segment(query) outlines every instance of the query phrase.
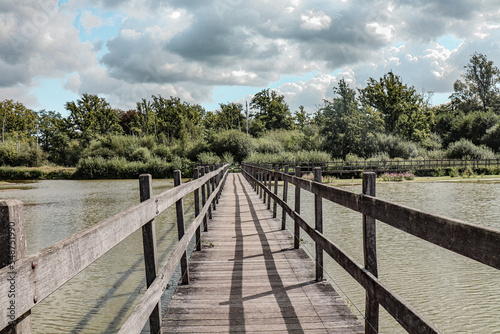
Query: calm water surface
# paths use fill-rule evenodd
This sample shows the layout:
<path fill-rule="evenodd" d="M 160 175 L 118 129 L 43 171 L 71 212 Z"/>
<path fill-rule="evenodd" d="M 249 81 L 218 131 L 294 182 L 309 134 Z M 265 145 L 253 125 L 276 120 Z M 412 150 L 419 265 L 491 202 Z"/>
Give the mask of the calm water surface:
<path fill-rule="evenodd" d="M 386 285 L 402 297 L 446 333 L 500 333 L 500 272 L 396 230 L 377 221 L 377 232 L 379 276 Z M 115 333 L 144 293 L 144 270 L 140 230 L 120 244 L 34 308 L 32 320 L 35 333 Z M 35 253 L 139 202 L 138 180 L 66 181 L 44 181 L 0 186 L 0 198 L 18 198 L 25 203 L 28 253 Z M 376 188 L 378 197 L 433 213 L 451 217 L 500 230 L 500 183 L 454 183 L 450 182 L 428 183 L 404 183 L 379 183 Z M 362 247 L 361 215 L 324 200 L 324 229 L 327 236 L 361 263 L 363 262 Z M 337 265 L 326 256 L 325 263 L 328 278 L 344 298 L 354 312 L 364 311 L 364 290 Z M 175 209 L 171 208 L 157 219 L 156 228 L 160 261 L 164 262 L 176 240 Z M 400 333 L 405 332 L 382 310 L 381 333 Z M 302 212 L 308 221 L 313 222 L 313 197 L 303 193 Z M 162 192 L 173 186 L 172 180 L 153 180 L 154 194 Z M 188 197 L 184 203 L 188 222 L 192 220 L 192 198 Z M 309 252 L 314 253 L 313 244 L 303 234 L 303 245 Z M 290 186 L 289 200 L 293 200 L 293 186 Z M 360 187 L 349 187 L 351 191 L 360 192 Z M 288 218 L 289 228 L 293 228 Z"/>

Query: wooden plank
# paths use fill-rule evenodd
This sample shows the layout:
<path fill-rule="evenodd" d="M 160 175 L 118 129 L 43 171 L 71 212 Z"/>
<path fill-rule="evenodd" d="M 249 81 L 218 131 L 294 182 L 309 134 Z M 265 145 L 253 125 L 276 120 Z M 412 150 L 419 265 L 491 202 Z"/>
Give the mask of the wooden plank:
<path fill-rule="evenodd" d="M 250 185 L 243 181 L 241 175 L 231 174 L 227 179 L 227 183 L 221 196 L 218 210 L 214 212 L 210 231 L 203 236 L 214 243 L 214 247 L 204 247 L 202 252 L 193 253 L 190 263 L 191 282 L 189 286 L 179 286 L 164 316 L 163 332 L 167 333 L 234 332 L 258 332 L 262 333 L 285 332 L 317 332 L 362 333 L 364 328 L 331 286 L 325 282 L 315 282 L 314 277 L 314 264 L 302 249 L 295 250 L 289 232 L 281 230 L 281 220 L 273 219 L 271 211 L 264 210 L 268 205 L 258 200 L 258 194 L 251 191 Z"/>

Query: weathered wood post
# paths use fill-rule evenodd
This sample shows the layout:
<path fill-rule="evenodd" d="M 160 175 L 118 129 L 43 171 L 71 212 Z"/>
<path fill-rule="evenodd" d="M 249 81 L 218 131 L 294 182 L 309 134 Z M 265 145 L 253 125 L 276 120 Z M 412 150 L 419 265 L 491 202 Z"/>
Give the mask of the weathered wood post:
<path fill-rule="evenodd" d="M 274 194 L 277 195 L 278 193 L 278 179 L 279 165 L 277 164 L 275 164 L 274 169 Z M 273 205 L 273 218 L 276 218 L 277 216 L 277 202 L 278 201 L 274 200 Z"/>
<path fill-rule="evenodd" d="M 364 263 L 366 270 L 378 278 L 376 247 L 376 222 L 374 218 L 364 215 L 363 216 L 363 234 L 364 256 Z M 378 333 L 379 325 L 379 305 L 374 296 L 372 296 L 366 289 L 365 325 L 365 334 L 373 334 Z M 363 175 L 363 181 L 362 190 L 364 195 L 372 196 L 376 196 L 376 174 L 372 172 L 365 172 Z"/>
<path fill-rule="evenodd" d="M 215 176 L 214 176 L 210 178 L 211 192 L 212 194 L 215 190 Z M 214 200 L 212 202 L 212 206 L 213 210 L 216 210 L 216 201 L 214 197 Z M 210 167 L 210 172 L 213 172 L 215 170 L 215 166 L 213 165 L 211 166 Z"/>
<path fill-rule="evenodd" d="M 263 183 L 263 174 L 262 170 L 259 170 L 258 173 L 258 179 L 261 184 Z M 259 198 L 262 198 L 263 196 L 263 190 L 261 186 L 260 185 L 258 186 Z"/>
<path fill-rule="evenodd" d="M 267 166 L 268 172 L 268 184 L 267 186 L 270 194 L 272 187 L 272 164 L 270 164 Z M 268 196 L 267 209 L 270 210 L 271 208 L 271 196 Z"/>
<path fill-rule="evenodd" d="M 157 276 L 158 265 L 157 264 L 157 246 L 155 228 L 155 220 L 153 219 L 142 226 L 143 245 L 147 287 L 149 288 Z M 150 199 L 153 193 L 152 188 L 152 176 L 149 174 L 142 174 L 139 176 L 140 190 L 140 201 L 143 202 Z M 150 331 L 153 333 L 161 333 L 161 306 L 160 301 L 155 307 L 149 318 L 150 322 Z"/>
<path fill-rule="evenodd" d="M 199 188 L 197 188 L 194 192 L 194 201 L 195 217 L 199 217 L 198 216 L 200 212 L 200 199 Z M 201 251 L 201 223 L 200 225 L 196 231 L 196 249 L 197 251 Z M 193 173 L 193 177 L 195 180 L 199 178 L 200 171 L 199 167 L 195 168 Z"/>
<path fill-rule="evenodd" d="M 298 219 L 295 219 L 294 224 L 294 247 L 295 249 L 299 249 L 300 241 L 300 228 L 299 224 Z M 295 204 L 294 211 L 298 214 L 300 214 L 300 188 L 296 183 L 295 188 Z M 298 179 L 302 177 L 301 171 L 301 167 L 296 165 L 295 170 L 295 175 Z"/>
<path fill-rule="evenodd" d="M 206 188 L 204 183 L 201 187 L 202 203 L 202 207 L 204 207 L 206 203 Z M 206 213 L 203 218 L 203 229 L 206 233 L 208 230 L 207 221 L 207 217 L 208 213 Z M 203 177 L 205 174 L 205 169 L 204 167 L 200 167 L 200 177 Z"/>
<path fill-rule="evenodd" d="M 266 171 L 266 165 L 262 165 L 262 197 L 264 201 L 264 203 L 266 203 L 267 195 L 266 190 L 265 192 L 264 187 L 266 187 L 268 175 Z"/>
<path fill-rule="evenodd" d="M 323 218 L 322 201 L 322 197 L 318 195 L 314 195 L 315 205 L 315 229 L 322 234 L 323 230 Z M 323 250 L 321 246 L 317 243 L 315 244 L 316 252 L 316 281 L 323 281 Z M 322 172 L 321 167 L 314 167 L 313 169 L 314 177 L 314 181 L 318 183 L 322 183 Z"/>
<path fill-rule="evenodd" d="M 184 236 L 185 231 L 184 216 L 183 199 L 181 199 L 176 202 L 176 209 L 178 232 L 178 241 Z M 187 259 L 187 252 L 184 252 L 180 262 L 181 266 L 181 284 L 185 285 L 189 284 L 189 275 Z M 180 186 L 182 182 L 181 175 L 181 170 L 174 170 L 174 187 Z"/>
<path fill-rule="evenodd" d="M 11 279 L 0 284 L 8 284 L 9 288 L 9 296 L 11 304 L 0 306 L 8 309 L 7 315 L 11 321 L 7 327 L 0 331 L 3 334 L 32 333 L 31 316 L 31 311 L 27 312 L 16 320 L 14 319 L 17 315 L 16 311 L 15 290 L 19 288 L 16 284 L 16 277 L 17 273 L 16 266 L 16 261 L 20 260 L 26 256 L 25 220 L 24 221 L 23 203 L 17 199 L 0 200 L 0 268 L 8 267 Z"/>
<path fill-rule="evenodd" d="M 207 194 L 207 201 L 211 194 L 210 187 L 211 179 L 210 179 L 206 182 Z M 212 219 L 212 204 L 210 204 L 208 210 L 208 219 Z M 205 166 L 205 174 L 208 174 L 210 171 L 208 166 Z"/>
<path fill-rule="evenodd" d="M 288 191 L 288 184 L 287 175 L 289 166 L 287 165 L 284 166 L 284 170 L 283 183 L 284 181 L 283 188 L 283 200 L 286 204 L 287 201 Z M 286 211 L 284 210 L 282 210 L 282 225 L 281 229 L 284 230 L 286 229 Z"/>

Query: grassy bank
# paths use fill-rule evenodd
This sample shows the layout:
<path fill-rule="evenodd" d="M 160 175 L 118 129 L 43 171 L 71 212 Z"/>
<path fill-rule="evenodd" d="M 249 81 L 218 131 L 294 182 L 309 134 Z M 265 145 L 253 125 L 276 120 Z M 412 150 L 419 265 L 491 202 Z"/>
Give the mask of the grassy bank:
<path fill-rule="evenodd" d="M 71 179 L 76 171 L 76 168 L 57 167 L 45 166 L 40 167 L 0 167 L 0 180 L 28 180 L 51 179 Z"/>

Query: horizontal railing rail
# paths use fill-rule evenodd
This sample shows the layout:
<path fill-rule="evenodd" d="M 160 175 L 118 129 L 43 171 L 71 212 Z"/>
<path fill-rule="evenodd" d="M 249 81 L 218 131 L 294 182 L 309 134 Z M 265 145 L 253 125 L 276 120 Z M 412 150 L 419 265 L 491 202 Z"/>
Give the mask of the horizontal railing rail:
<path fill-rule="evenodd" d="M 206 202 L 202 211 L 204 215 L 213 206 L 223 184 L 224 178 L 227 174 L 228 166 L 224 165 L 216 169 L 212 167 L 212 171 L 207 170 L 204 176 L 166 191 L 117 214 L 34 254 L 17 259 L 4 267 L 0 271 L 0 330 L 20 322 L 32 308 L 92 263 L 133 233 L 150 222 L 167 208 L 180 201 L 187 195 L 200 189 L 205 193 L 205 188 L 210 196 Z M 0 228 L 0 239 L 4 238 L 13 244 L 25 243 L 25 240 L 13 240 L 12 237 L 17 236 L 2 228 L 9 223 L 1 223 Z M 13 300 L 9 293 L 10 286 L 4 283 L 13 277 L 15 278 L 15 312 L 10 312 L 6 306 L 11 305 Z M 4 201 L 7 212 L 11 212 L 13 207 L 19 207 L 20 201 Z M 1 220 L 9 222 L 17 217 L 2 215 Z M 195 221 L 203 220 L 203 216 L 198 216 Z M 181 241 L 182 247 L 187 246 L 187 242 Z M 20 225 L 24 225 L 21 218 Z M 174 253 L 178 252 L 179 245 Z M 1 252 L 5 251 L 2 246 Z"/>
<path fill-rule="evenodd" d="M 294 222 L 295 249 L 299 247 L 300 229 L 304 230 L 321 250 L 317 254 L 317 277 L 323 277 L 318 271 L 322 264 L 322 250 L 328 254 L 348 272 L 366 291 L 367 296 L 366 325 L 366 333 L 375 333 L 378 329 L 378 304 L 382 305 L 401 325 L 408 333 L 439 333 L 440 331 L 400 297 L 388 288 L 377 278 L 375 236 L 375 219 L 427 241 L 497 269 L 500 269 L 500 232 L 495 230 L 432 214 L 376 198 L 365 193 L 359 194 L 301 178 L 301 168 L 297 167 L 294 176 L 279 171 L 279 166 L 275 165 L 274 171 L 270 168 L 264 168 L 253 165 L 243 164 L 244 175 L 264 200 L 267 198 L 269 209 L 271 199 L 283 209 L 282 228 L 286 229 L 285 218 L 287 213 Z M 372 219 L 371 230 L 368 221 L 364 221 L 364 229 L 363 238 L 365 258 L 365 267 L 358 263 L 348 254 L 321 232 L 321 205 L 315 205 L 316 227 L 311 227 L 300 214 L 300 189 L 313 193 L 316 199 L 325 199 L 363 214 L 365 219 Z M 291 208 L 287 202 L 288 183 L 295 185 L 295 209 Z M 373 183 L 366 182 L 372 173 L 365 173 L 363 189 L 373 187 L 374 195 L 375 177 L 371 178 Z M 277 196 L 277 179 L 283 180 L 283 200 Z M 276 217 L 276 206 L 273 207 L 273 216 Z M 273 190 L 271 184 L 271 179 L 275 180 Z M 322 179 L 320 173 L 316 181 Z M 315 170 L 320 172 L 320 167 Z M 288 166 L 284 170 L 289 171 Z"/>

